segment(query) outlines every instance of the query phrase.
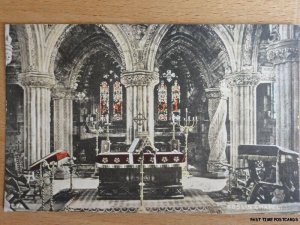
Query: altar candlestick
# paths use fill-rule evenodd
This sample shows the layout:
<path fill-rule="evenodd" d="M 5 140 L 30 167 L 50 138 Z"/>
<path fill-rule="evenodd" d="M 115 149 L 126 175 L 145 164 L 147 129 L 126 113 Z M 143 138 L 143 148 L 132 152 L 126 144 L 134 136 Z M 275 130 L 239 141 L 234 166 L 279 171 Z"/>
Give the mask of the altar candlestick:
<path fill-rule="evenodd" d="M 197 123 L 197 118 L 193 117 L 192 116 L 192 121 L 190 116 L 188 116 L 188 110 L 186 107 L 186 114 L 185 116 L 183 125 L 180 125 L 180 131 L 184 134 L 185 138 L 185 149 L 186 163 L 185 167 L 184 167 L 182 172 L 184 176 L 187 176 L 189 174 L 188 169 L 188 138 L 189 132 L 191 132 L 194 128 Z"/>

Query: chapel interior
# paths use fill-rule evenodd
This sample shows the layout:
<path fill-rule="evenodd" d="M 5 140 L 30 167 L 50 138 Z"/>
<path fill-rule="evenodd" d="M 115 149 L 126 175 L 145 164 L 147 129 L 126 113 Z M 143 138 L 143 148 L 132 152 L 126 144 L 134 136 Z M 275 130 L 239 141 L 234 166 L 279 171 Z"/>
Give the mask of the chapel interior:
<path fill-rule="evenodd" d="M 241 162 L 238 157 L 238 145 L 275 145 L 299 153 L 299 48 L 300 27 L 295 25 L 176 25 L 138 24 L 110 25 L 91 24 L 73 25 L 31 24 L 29 25 L 6 25 L 6 106 L 6 166 L 10 168 L 29 169 L 32 164 L 51 153 L 60 150 L 67 151 L 74 160 L 76 166 L 76 177 L 95 177 L 95 163 L 98 154 L 107 152 L 115 154 L 128 152 L 136 138 L 147 137 L 151 146 L 161 153 L 184 153 L 189 176 L 216 179 L 228 179 L 228 168 L 238 168 Z M 69 179 L 69 170 L 62 167 L 55 173 L 55 179 Z"/>

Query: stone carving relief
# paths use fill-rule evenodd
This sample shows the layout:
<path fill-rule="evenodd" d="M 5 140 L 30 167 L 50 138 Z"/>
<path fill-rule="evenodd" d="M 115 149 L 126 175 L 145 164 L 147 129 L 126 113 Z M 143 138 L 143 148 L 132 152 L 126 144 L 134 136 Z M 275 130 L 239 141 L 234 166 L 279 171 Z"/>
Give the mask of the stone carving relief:
<path fill-rule="evenodd" d="M 275 64 L 283 63 L 289 61 L 298 61 L 299 59 L 299 52 L 298 48 L 295 47 L 287 48 L 286 47 L 282 48 L 278 47 L 280 48 L 273 48 L 268 51 L 267 54 L 268 59 Z"/>
<path fill-rule="evenodd" d="M 7 66 L 10 62 L 11 64 L 12 58 L 12 53 L 13 49 L 11 43 L 12 43 L 12 39 L 9 34 L 10 29 L 9 25 L 5 25 L 5 40 L 6 56 L 6 64 Z"/>
<path fill-rule="evenodd" d="M 141 69 L 145 69 L 147 54 L 148 53 L 150 44 L 155 34 L 155 32 L 159 26 L 159 25 L 134 24 L 130 25 L 126 24 L 122 24 L 124 25 L 120 25 L 120 26 L 125 33 L 130 43 L 131 47 L 133 51 L 132 54 L 134 62 L 133 61 L 134 69 L 136 70 Z"/>
<path fill-rule="evenodd" d="M 144 36 L 149 26 L 150 25 L 142 24 L 133 24 L 135 25 L 131 25 L 133 33 L 133 37 L 137 40 L 141 40 Z"/>
<path fill-rule="evenodd" d="M 258 84 L 260 80 L 260 77 L 258 73 L 243 71 L 239 72 L 233 73 L 232 74 L 225 76 L 226 82 L 228 86 L 228 87 L 241 86 L 254 86 Z"/>
<path fill-rule="evenodd" d="M 243 66 L 250 66 L 252 63 L 252 32 L 253 30 L 252 25 L 247 25 L 244 38 L 243 49 Z"/>
<path fill-rule="evenodd" d="M 277 24 L 273 24 L 275 25 L 270 25 L 270 31 L 271 29 L 270 34 L 269 43 L 276 42 L 280 40 L 279 25 Z"/>
<path fill-rule="evenodd" d="M 54 99 L 72 99 L 74 98 L 74 94 L 75 94 L 73 89 L 64 87 L 65 86 L 57 85 L 57 84 L 52 88 L 52 92 L 51 92 L 53 100 Z"/>
<path fill-rule="evenodd" d="M 31 28 L 31 25 L 25 25 L 25 30 L 27 34 L 28 38 L 29 48 L 30 55 L 28 57 L 30 58 L 28 66 L 26 69 L 26 71 L 31 70 L 37 70 L 37 62 L 36 64 L 37 56 L 37 49 L 35 47 L 33 41 L 36 39 L 33 36 Z"/>
<path fill-rule="evenodd" d="M 53 76 L 47 74 L 43 74 L 36 72 L 31 72 L 29 73 L 23 73 L 19 74 L 18 79 L 23 86 L 38 87 L 51 88 L 53 87 L 55 83 L 54 82 L 55 80 Z"/>
<path fill-rule="evenodd" d="M 138 86 L 155 85 L 159 83 L 159 76 L 158 72 L 142 71 L 137 71 L 133 72 L 128 71 L 124 72 L 123 72 L 121 76 L 121 82 L 125 87 L 132 86 Z"/>

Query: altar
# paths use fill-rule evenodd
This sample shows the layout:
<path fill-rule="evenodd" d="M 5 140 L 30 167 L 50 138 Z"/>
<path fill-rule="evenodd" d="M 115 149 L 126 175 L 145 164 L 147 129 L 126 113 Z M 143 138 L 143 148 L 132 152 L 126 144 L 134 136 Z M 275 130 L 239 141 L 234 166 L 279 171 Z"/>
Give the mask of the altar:
<path fill-rule="evenodd" d="M 139 199 L 140 193 L 140 184 L 141 158 L 139 153 L 123 152 L 125 153 L 101 153 L 96 156 L 96 164 L 99 171 L 99 179 L 98 194 L 99 198 L 118 199 Z M 183 191 L 183 187 L 181 182 L 182 174 L 182 168 L 185 161 L 185 157 L 184 153 L 175 151 L 171 152 L 166 152 L 144 153 L 143 168 L 143 194 L 145 199 L 151 199 L 172 198 L 177 199 L 184 198 Z"/>

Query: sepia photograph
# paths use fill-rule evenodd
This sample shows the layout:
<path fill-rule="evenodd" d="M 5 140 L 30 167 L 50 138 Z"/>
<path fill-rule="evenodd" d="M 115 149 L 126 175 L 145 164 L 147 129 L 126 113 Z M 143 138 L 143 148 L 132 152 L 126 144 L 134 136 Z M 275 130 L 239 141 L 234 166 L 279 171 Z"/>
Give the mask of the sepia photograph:
<path fill-rule="evenodd" d="M 24 211 L 86 212 L 105 213 L 174 213 L 205 214 L 300 213 L 299 144 L 299 67 L 300 25 L 273 24 L 5 24 L 6 85 L 6 126 L 4 208 L 5 212 Z"/>

